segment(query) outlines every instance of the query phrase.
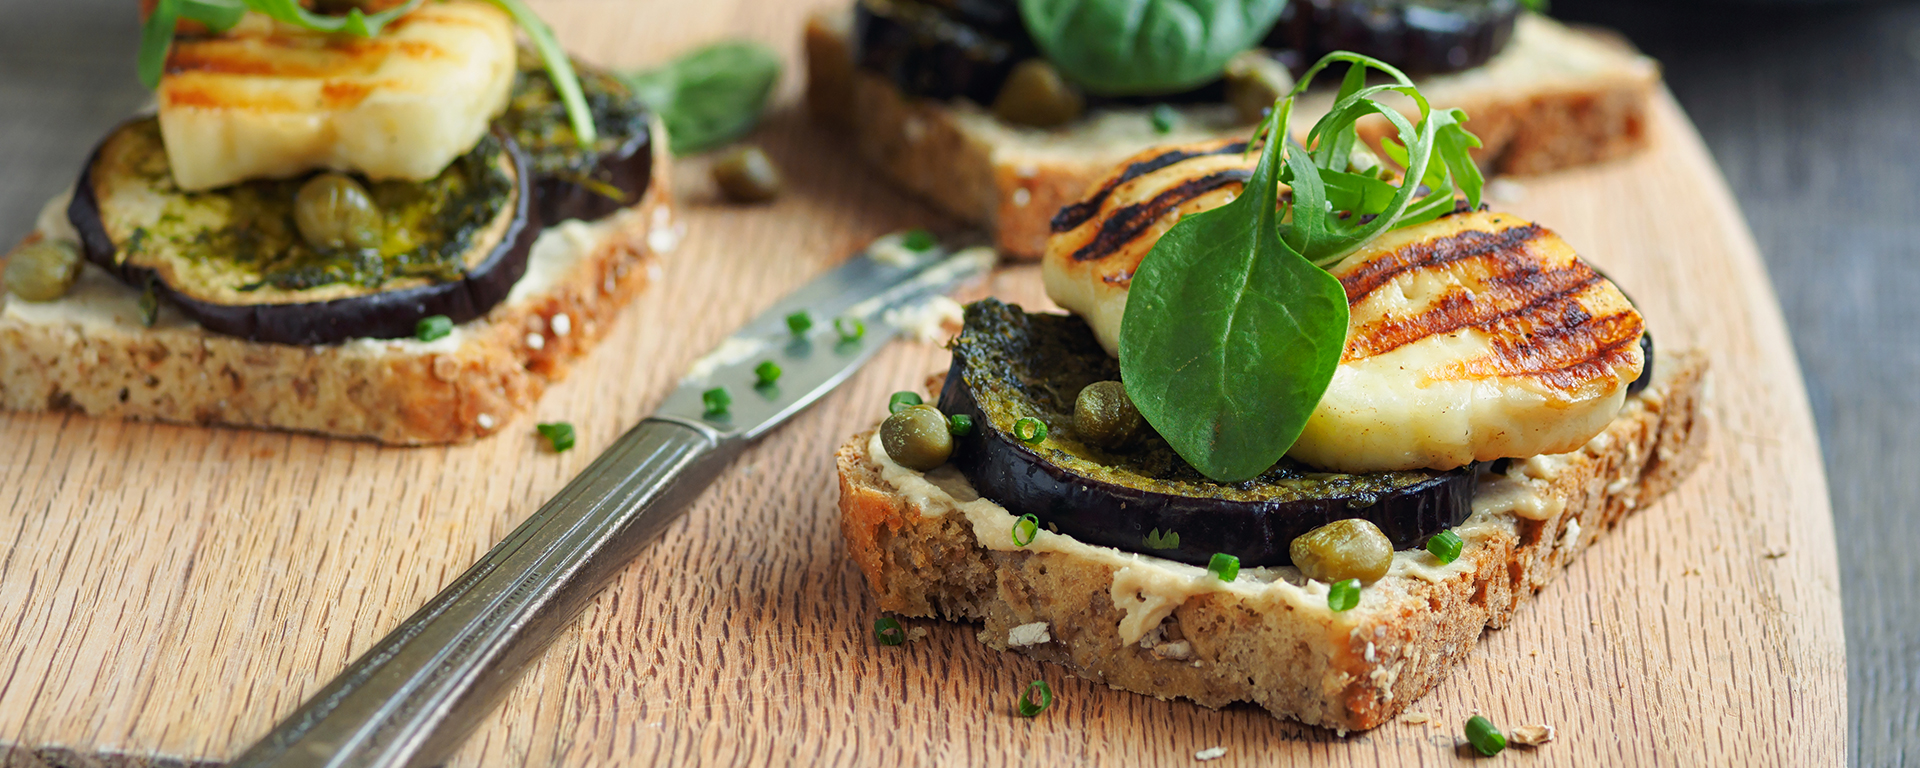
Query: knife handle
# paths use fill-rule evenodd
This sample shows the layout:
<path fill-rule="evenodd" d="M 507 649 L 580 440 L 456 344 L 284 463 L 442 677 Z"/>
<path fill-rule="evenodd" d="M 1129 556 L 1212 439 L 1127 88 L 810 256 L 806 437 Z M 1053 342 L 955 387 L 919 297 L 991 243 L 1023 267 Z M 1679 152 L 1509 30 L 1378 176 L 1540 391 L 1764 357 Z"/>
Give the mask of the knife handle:
<path fill-rule="evenodd" d="M 523 670 L 641 548 L 658 536 L 740 451 L 741 444 L 698 422 L 651 418 L 631 429 L 564 489 L 438 595 L 360 657 L 348 669 L 237 759 L 234 766 L 395 767 L 432 765 L 445 758 L 509 688 Z"/>

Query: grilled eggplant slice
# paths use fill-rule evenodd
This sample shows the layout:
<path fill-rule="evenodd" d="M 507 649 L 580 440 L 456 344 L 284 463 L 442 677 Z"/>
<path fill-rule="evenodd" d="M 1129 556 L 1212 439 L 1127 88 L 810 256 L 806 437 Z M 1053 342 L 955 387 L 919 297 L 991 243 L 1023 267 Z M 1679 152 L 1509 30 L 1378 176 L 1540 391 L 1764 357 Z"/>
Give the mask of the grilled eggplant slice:
<path fill-rule="evenodd" d="M 1265 41 L 1267 47 L 1281 52 L 1281 61 L 1299 73 L 1331 51 L 1350 51 L 1376 57 L 1415 77 L 1459 71 L 1482 65 L 1499 53 L 1510 39 L 1520 8 L 1519 0 L 1293 0 Z"/>
<path fill-rule="evenodd" d="M 1023 26 L 1016 4 L 1007 0 L 858 0 L 854 3 L 856 60 L 860 66 L 882 74 L 907 94 L 938 99 L 964 97 L 982 105 L 991 104 L 1016 64 L 1039 53 Z"/>
<path fill-rule="evenodd" d="M 1019 515 L 1032 514 L 1053 529 L 1083 541 L 1205 565 L 1214 553 L 1232 554 L 1245 566 L 1290 564 L 1289 544 L 1295 537 L 1334 520 L 1359 517 L 1377 524 L 1400 550 L 1419 546 L 1432 534 L 1463 522 L 1471 511 L 1476 469 L 1396 471 L 1354 475 L 1318 472 L 1286 459 L 1255 480 L 1233 484 L 1214 483 L 1191 468 L 1151 431 L 1118 450 L 1103 449 L 1075 432 L 1072 415 L 1077 394 L 1086 384 L 1119 379 L 1118 364 L 1106 354 L 1086 324 L 1076 317 L 1027 313 L 990 298 L 969 306 L 938 407 L 946 413 L 971 416 L 977 428 L 956 440 L 952 462 L 981 494 Z M 1038 418 L 1048 426 L 1045 440 L 1028 446 L 1010 434 L 1020 418 Z"/>
<path fill-rule="evenodd" d="M 634 96 L 626 84 L 604 70 L 577 61 L 572 62 L 600 137 L 593 147 L 582 148 L 576 140 L 565 107 L 539 59 L 523 49 L 509 107 L 496 124 L 511 137 L 525 155 L 531 172 L 534 209 L 540 221 L 551 226 L 567 219 L 594 220 L 641 200 L 651 177 L 653 154 L 650 110 Z"/>
<path fill-rule="evenodd" d="M 541 227 L 530 215 L 526 164 L 510 140 L 491 135 L 427 182 L 386 181 L 366 185 L 383 214 L 384 235 L 378 248 L 316 248 L 301 238 L 294 216 L 294 199 L 302 179 L 252 181 L 204 192 L 186 192 L 175 186 L 155 119 L 128 122 L 108 136 L 92 155 L 78 182 L 69 213 L 88 259 L 136 287 L 148 288 L 211 331 L 256 341 L 322 345 L 352 338 L 399 338 L 413 335 L 420 318 L 443 314 L 459 324 L 479 316 L 505 297 L 524 272 L 530 246 Z"/>

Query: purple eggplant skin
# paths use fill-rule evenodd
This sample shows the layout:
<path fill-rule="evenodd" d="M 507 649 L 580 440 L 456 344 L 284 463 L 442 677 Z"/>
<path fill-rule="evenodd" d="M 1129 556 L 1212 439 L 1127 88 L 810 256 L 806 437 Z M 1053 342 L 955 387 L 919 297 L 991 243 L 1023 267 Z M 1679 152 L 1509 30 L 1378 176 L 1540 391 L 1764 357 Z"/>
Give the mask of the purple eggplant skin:
<path fill-rule="evenodd" d="M 1376 523 L 1399 550 L 1422 546 L 1431 535 L 1464 522 L 1471 513 L 1478 468 L 1470 466 L 1383 493 L 1339 495 L 1283 501 L 1242 501 L 1167 493 L 1124 486 L 1081 475 L 1046 459 L 1041 453 L 1000 430 L 982 408 L 968 383 L 968 364 L 964 344 L 958 345 L 937 406 L 948 415 L 969 415 L 976 427 L 968 435 L 956 437 L 951 464 L 968 478 L 976 491 L 1016 515 L 1034 514 L 1044 526 L 1081 541 L 1205 566 L 1216 552 L 1237 556 L 1244 567 L 1291 565 L 1289 546 L 1294 538 L 1324 524 L 1343 518 L 1361 518 Z M 1177 548 L 1147 549 L 1146 538 L 1155 531 L 1178 533 Z"/>
<path fill-rule="evenodd" d="M 1518 0 L 1292 0 L 1263 44 L 1282 53 L 1280 60 L 1299 73 L 1329 52 L 1348 51 L 1376 57 L 1414 77 L 1459 71 L 1485 64 L 1502 50 L 1510 39 L 1521 8 Z"/>
<path fill-rule="evenodd" d="M 332 344 L 356 338 L 396 339 L 415 336 L 420 319 L 443 314 L 457 325 L 478 318 L 505 298 L 524 274 L 531 248 L 542 227 L 531 206 L 529 176 L 524 156 L 509 137 L 496 133 L 515 168 L 514 210 L 509 228 L 484 260 L 458 280 L 321 302 L 232 305 L 211 303 L 189 298 L 162 281 L 153 269 L 117 262 L 117 247 L 105 229 L 92 178 L 100 148 L 90 156 L 77 183 L 67 214 L 80 236 L 84 257 L 136 288 L 150 287 L 160 299 L 169 302 L 208 331 L 254 341 L 295 345 Z"/>
<path fill-rule="evenodd" d="M 540 174 L 531 188 L 539 221 L 556 224 L 569 219 L 594 221 L 638 202 L 645 193 L 651 180 L 653 158 L 651 130 L 644 130 L 632 136 L 612 151 L 601 155 L 595 163 L 591 178 L 621 193 L 622 197 L 617 199 L 602 190 L 587 186 L 561 175 Z"/>

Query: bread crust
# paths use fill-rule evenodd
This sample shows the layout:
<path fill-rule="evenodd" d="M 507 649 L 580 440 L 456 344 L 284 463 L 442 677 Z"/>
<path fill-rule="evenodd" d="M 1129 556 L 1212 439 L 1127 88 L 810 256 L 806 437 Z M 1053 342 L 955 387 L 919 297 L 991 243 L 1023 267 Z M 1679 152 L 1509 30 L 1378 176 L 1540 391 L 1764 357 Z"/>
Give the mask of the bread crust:
<path fill-rule="evenodd" d="M 810 17 L 803 36 L 809 75 L 807 103 L 815 118 L 852 136 L 856 152 L 890 179 L 949 214 L 993 229 L 999 249 L 1015 257 L 1038 258 L 1044 251 L 1052 217 L 1125 158 L 1155 144 L 1245 137 L 1251 129 L 1223 105 L 1180 106 L 1182 118 L 1171 132 L 1156 131 L 1147 108 L 1097 110 L 1094 116 L 1057 132 L 1009 126 L 965 99 L 952 102 L 908 97 L 881 76 L 853 66 L 850 11 L 819 11 Z M 1501 174 L 1536 174 L 1620 158 L 1647 145 L 1646 115 L 1659 75 L 1658 65 L 1610 35 L 1566 28 L 1543 17 L 1523 16 L 1510 49 L 1484 67 L 1422 81 L 1422 90 L 1438 108 L 1463 107 L 1484 146 L 1473 153 L 1484 169 Z M 1331 104 L 1324 93 L 1302 105 L 1295 131 L 1301 134 Z M 1361 134 L 1373 145 L 1392 131 L 1389 122 L 1376 117 L 1361 123 Z"/>
<path fill-rule="evenodd" d="M 262 343 L 208 332 L 189 322 L 161 322 L 150 328 L 131 322 L 30 323 L 0 311 L 0 407 L 20 411 L 76 411 L 99 417 L 290 430 L 409 446 L 466 442 L 504 430 L 606 334 L 621 309 L 647 287 L 660 256 L 678 240 L 665 142 L 655 142 L 652 176 L 643 199 L 611 222 L 584 257 L 575 260 L 542 290 L 501 302 L 483 317 L 460 326 L 460 342 L 450 348 L 404 341 L 394 343 L 360 340 L 331 345 L 303 346 Z M 11 298 L 0 289 L 0 310 Z M 20 245 L 41 239 L 37 231 Z"/>
<path fill-rule="evenodd" d="M 1470 651 L 1485 628 L 1504 628 L 1521 601 L 1540 589 L 1602 532 L 1672 489 L 1705 455 L 1705 356 L 1692 353 L 1661 357 L 1655 384 L 1632 399 L 1601 437 L 1526 474 L 1538 493 L 1562 505 L 1559 512 L 1537 522 L 1506 513 L 1512 525 L 1470 535 L 1460 564 L 1438 583 L 1396 574 L 1369 586 L 1361 608 L 1341 614 L 1300 610 L 1283 601 L 1262 601 L 1231 592 L 1206 592 L 1186 598 L 1156 630 L 1138 643 L 1123 642 L 1119 627 L 1126 614 L 1108 596 L 1116 574 L 1112 565 L 1062 552 L 999 551 L 982 546 L 964 515 L 949 509 L 926 514 L 921 502 L 892 488 L 868 451 L 871 431 L 856 436 L 837 451 L 843 535 L 882 610 L 909 616 L 983 622 L 982 643 L 1006 651 L 1012 627 L 1047 621 L 1053 641 L 1018 648 L 1032 657 L 1064 666 L 1085 678 L 1164 699 L 1180 697 L 1215 708 L 1240 700 L 1258 704 L 1274 715 L 1341 731 L 1364 730 L 1383 724 L 1430 690 Z"/>

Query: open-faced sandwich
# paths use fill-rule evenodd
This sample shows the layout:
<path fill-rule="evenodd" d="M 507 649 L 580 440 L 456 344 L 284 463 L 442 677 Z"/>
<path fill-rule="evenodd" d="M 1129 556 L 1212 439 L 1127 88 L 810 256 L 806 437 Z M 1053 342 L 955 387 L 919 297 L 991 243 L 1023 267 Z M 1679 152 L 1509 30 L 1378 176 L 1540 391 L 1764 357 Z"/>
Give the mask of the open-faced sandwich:
<path fill-rule="evenodd" d="M 87 160 L 73 189 L 47 205 L 34 232 L 6 256 L 0 303 L 0 405 L 15 410 L 75 409 L 93 415 L 287 429 L 407 444 L 459 442 L 499 431 L 604 334 L 617 312 L 657 272 L 656 257 L 676 245 L 660 124 L 614 76 L 570 62 L 543 23 L 517 0 L 455 0 L 298 4 L 285 0 L 161 0 L 149 4 L 139 72 L 156 93 L 157 109 L 114 128 Z"/>
<path fill-rule="evenodd" d="M 1483 143 L 1475 157 L 1498 173 L 1535 173 L 1616 158 L 1645 144 L 1645 111 L 1658 78 L 1658 65 L 1611 39 L 1568 28 L 1508 0 L 855 0 L 847 11 L 815 16 L 805 31 L 812 112 L 850 133 L 861 155 L 892 180 L 963 220 L 993 228 L 999 247 L 1014 256 L 1038 257 L 1055 231 L 1053 212 L 1081 197 L 1088 184 L 1125 158 L 1153 145 L 1243 136 L 1273 99 L 1290 89 L 1291 76 L 1330 50 L 1345 49 L 1373 56 L 1420 78 L 1422 90 L 1438 106 L 1464 108 L 1474 115 Z M 1322 93 L 1295 113 L 1309 124 L 1329 103 Z M 1360 129 L 1369 141 L 1392 132 L 1389 122 L 1370 119 Z"/>
<path fill-rule="evenodd" d="M 1603 531 L 1672 487 L 1700 457 L 1703 356 L 1653 353 L 1652 338 L 1628 298 L 1547 227 L 1483 207 L 1461 112 L 1430 109 L 1403 74 L 1365 58 L 1337 53 L 1320 62 L 1353 62 L 1333 110 L 1297 143 L 1285 137 L 1290 97 L 1247 139 L 1163 146 L 1130 158 L 1059 215 L 1068 225 L 1049 241 L 1043 269 L 1049 296 L 1075 315 L 1034 314 L 990 299 L 969 306 L 934 407 L 897 394 L 893 415 L 837 452 L 847 547 L 887 612 L 985 622 L 979 638 L 994 649 L 1016 649 L 1118 688 L 1214 706 L 1250 701 L 1279 716 L 1343 731 L 1377 727 L 1432 688 L 1453 665 Z M 1388 172 L 1357 146 L 1356 124 L 1391 94 L 1421 105 L 1388 148 L 1402 172 Z M 1368 86 L 1361 63 L 1385 79 Z"/>

